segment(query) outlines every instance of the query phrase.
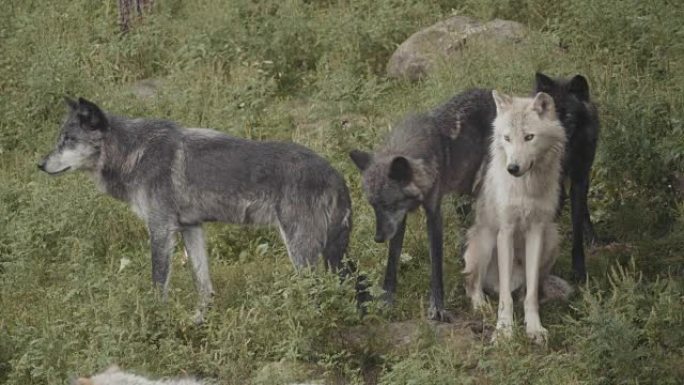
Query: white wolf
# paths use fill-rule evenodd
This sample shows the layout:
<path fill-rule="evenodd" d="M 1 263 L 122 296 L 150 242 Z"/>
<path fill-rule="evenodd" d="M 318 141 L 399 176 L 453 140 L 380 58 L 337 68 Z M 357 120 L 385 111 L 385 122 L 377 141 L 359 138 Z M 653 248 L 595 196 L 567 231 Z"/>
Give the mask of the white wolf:
<path fill-rule="evenodd" d="M 559 181 L 566 138 L 565 132 L 557 116 L 553 100 L 547 93 L 539 93 L 533 98 L 512 97 L 492 91 L 497 110 L 490 150 L 490 160 L 487 164 L 481 192 L 477 197 L 475 223 L 468 232 L 468 245 L 465 255 L 466 291 L 476 309 L 484 304 L 484 290 L 500 293 L 496 335 L 511 336 L 513 320 L 512 291 L 527 283 L 524 304 L 526 332 L 535 342 L 543 342 L 548 334 L 541 324 L 538 310 L 540 281 L 545 297 L 566 296 L 572 291 L 566 282 L 549 274 L 557 255 L 558 237 L 555 220 L 559 197 Z"/>
<path fill-rule="evenodd" d="M 138 375 L 121 370 L 118 366 L 112 365 L 105 371 L 88 378 L 82 377 L 77 379 L 72 382 L 73 385 L 206 385 L 202 382 L 191 378 L 183 378 L 163 380 L 151 380 Z"/>

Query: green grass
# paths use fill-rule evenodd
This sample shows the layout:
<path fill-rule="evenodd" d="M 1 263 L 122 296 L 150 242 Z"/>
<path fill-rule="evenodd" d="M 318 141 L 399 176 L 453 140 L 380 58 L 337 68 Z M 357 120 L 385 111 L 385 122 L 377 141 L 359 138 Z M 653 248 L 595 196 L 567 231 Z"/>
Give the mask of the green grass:
<path fill-rule="evenodd" d="M 430 384 L 672 384 L 684 382 L 684 203 L 670 185 L 675 171 L 684 172 L 684 3 L 673 1 L 568 0 L 552 4 L 539 0 L 475 1 L 359 0 L 335 1 L 165 0 L 126 36 L 118 34 L 116 2 L 0 0 L 0 345 L 0 384 L 64 384 L 71 375 L 93 373 L 112 363 L 157 377 L 190 373 L 226 384 L 280 384 L 313 376 L 331 383 Z M 551 304 L 542 308 L 542 317 L 552 336 L 547 348 L 532 346 L 522 335 L 499 347 L 480 339 L 436 338 L 425 320 L 429 265 L 423 215 L 411 216 L 400 273 L 398 303 L 390 312 L 373 307 L 366 319 L 358 319 L 351 289 L 328 274 L 295 275 L 276 231 L 221 225 L 207 225 L 216 303 L 202 328 L 190 324 L 195 294 L 189 270 L 175 257 L 171 299 L 163 305 L 151 287 L 148 241 L 144 226 L 125 205 L 99 193 L 84 174 L 51 178 L 37 171 L 34 163 L 51 148 L 64 110 L 61 95 L 85 96 L 111 111 L 132 116 L 162 117 L 250 138 L 290 140 L 304 144 L 325 156 L 348 180 L 354 204 L 354 230 L 349 252 L 376 285 L 382 278 L 386 249 L 373 242 L 374 218 L 361 193 L 359 175 L 345 154 L 353 148 L 371 148 L 383 138 L 389 125 L 408 112 L 428 109 L 471 86 L 493 87 L 519 94 L 529 93 L 535 69 L 562 75 L 586 74 L 602 114 L 602 132 L 589 199 L 599 235 L 620 242 L 618 247 L 591 250 L 587 259 L 592 280 L 569 304 Z M 527 24 L 531 31 L 528 43 L 514 46 L 471 42 L 458 62 L 443 62 L 427 80 L 413 84 L 385 78 L 384 67 L 394 48 L 412 33 L 455 12 L 484 18 L 508 18 Z M 463 296 L 459 248 L 466 223 L 458 208 L 465 198 L 448 198 L 445 204 L 445 276 L 449 308 L 466 319 L 493 325 L 494 313 L 474 314 Z M 418 337 L 400 350 L 387 345 L 382 336 L 349 343 L 349 330 L 383 330 L 392 321 L 418 320 Z M 151 77 L 162 84 L 157 97 L 141 100 L 132 95 L 131 84 Z M 570 276 L 567 212 L 562 221 L 563 246 L 557 269 L 561 275 Z M 131 262 L 120 270 L 122 258 Z"/>

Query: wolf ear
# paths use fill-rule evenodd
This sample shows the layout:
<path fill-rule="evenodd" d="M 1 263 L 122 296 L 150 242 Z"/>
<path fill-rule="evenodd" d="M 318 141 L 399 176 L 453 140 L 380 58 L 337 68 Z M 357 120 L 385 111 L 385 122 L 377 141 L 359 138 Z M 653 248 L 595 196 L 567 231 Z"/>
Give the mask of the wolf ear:
<path fill-rule="evenodd" d="M 370 153 L 355 149 L 350 152 L 349 155 L 352 160 L 359 170 L 363 172 L 368 168 L 372 159 L 372 155 Z"/>
<path fill-rule="evenodd" d="M 96 130 L 105 131 L 108 127 L 108 121 L 101 109 L 95 104 L 83 98 L 79 98 L 78 103 L 78 107 L 76 110 L 78 118 L 82 126 L 92 130 Z"/>
<path fill-rule="evenodd" d="M 508 95 L 504 94 L 500 94 L 498 91 L 494 90 L 492 92 L 492 96 L 495 102 L 498 114 L 499 113 L 505 110 L 510 106 L 512 102 L 512 98 Z"/>
<path fill-rule="evenodd" d="M 568 84 L 568 91 L 576 96 L 579 100 L 584 101 L 589 101 L 589 86 L 587 80 L 583 76 L 578 74 L 572 78 Z"/>
<path fill-rule="evenodd" d="M 540 91 L 535 97 L 532 103 L 532 109 L 537 112 L 540 117 L 544 117 L 553 119 L 556 117 L 555 112 L 555 105 L 552 97 L 546 93 Z"/>
<path fill-rule="evenodd" d="M 72 110 L 77 110 L 79 106 L 79 103 L 68 96 L 64 94 L 63 99 L 64 101 L 67 106 Z"/>
<path fill-rule="evenodd" d="M 549 93 L 554 89 L 556 84 L 554 80 L 550 77 L 540 72 L 535 72 L 535 92 L 545 92 Z"/>
<path fill-rule="evenodd" d="M 406 157 L 398 156 L 393 159 L 390 166 L 389 174 L 389 178 L 398 182 L 405 185 L 411 182 L 413 178 L 413 172 L 409 161 Z"/>

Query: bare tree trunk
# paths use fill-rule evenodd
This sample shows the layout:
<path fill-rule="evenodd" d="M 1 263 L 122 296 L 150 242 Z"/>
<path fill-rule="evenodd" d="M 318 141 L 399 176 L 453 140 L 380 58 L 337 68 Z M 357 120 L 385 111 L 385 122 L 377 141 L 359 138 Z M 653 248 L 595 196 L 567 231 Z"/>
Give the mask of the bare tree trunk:
<path fill-rule="evenodd" d="M 118 0 L 119 8 L 119 20 L 120 28 L 122 33 L 126 33 L 130 30 L 131 24 L 131 19 L 133 4 L 135 1 L 135 10 L 137 14 L 138 18 L 142 18 L 144 13 L 151 12 L 154 5 L 154 0 Z"/>

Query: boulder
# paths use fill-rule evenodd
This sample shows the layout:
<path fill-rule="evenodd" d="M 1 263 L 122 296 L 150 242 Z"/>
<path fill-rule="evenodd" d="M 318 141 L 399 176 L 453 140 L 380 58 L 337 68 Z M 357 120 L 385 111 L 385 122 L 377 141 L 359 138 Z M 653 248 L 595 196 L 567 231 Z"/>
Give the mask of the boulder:
<path fill-rule="evenodd" d="M 518 22 L 497 19 L 484 23 L 466 16 L 454 16 L 415 33 L 400 45 L 391 57 L 387 65 L 387 76 L 394 78 L 401 78 L 415 81 L 427 75 L 432 67 L 440 60 L 454 56 L 462 50 L 468 40 L 476 37 L 499 42 L 508 42 L 519 43 L 526 39 L 527 31 L 526 27 Z"/>

